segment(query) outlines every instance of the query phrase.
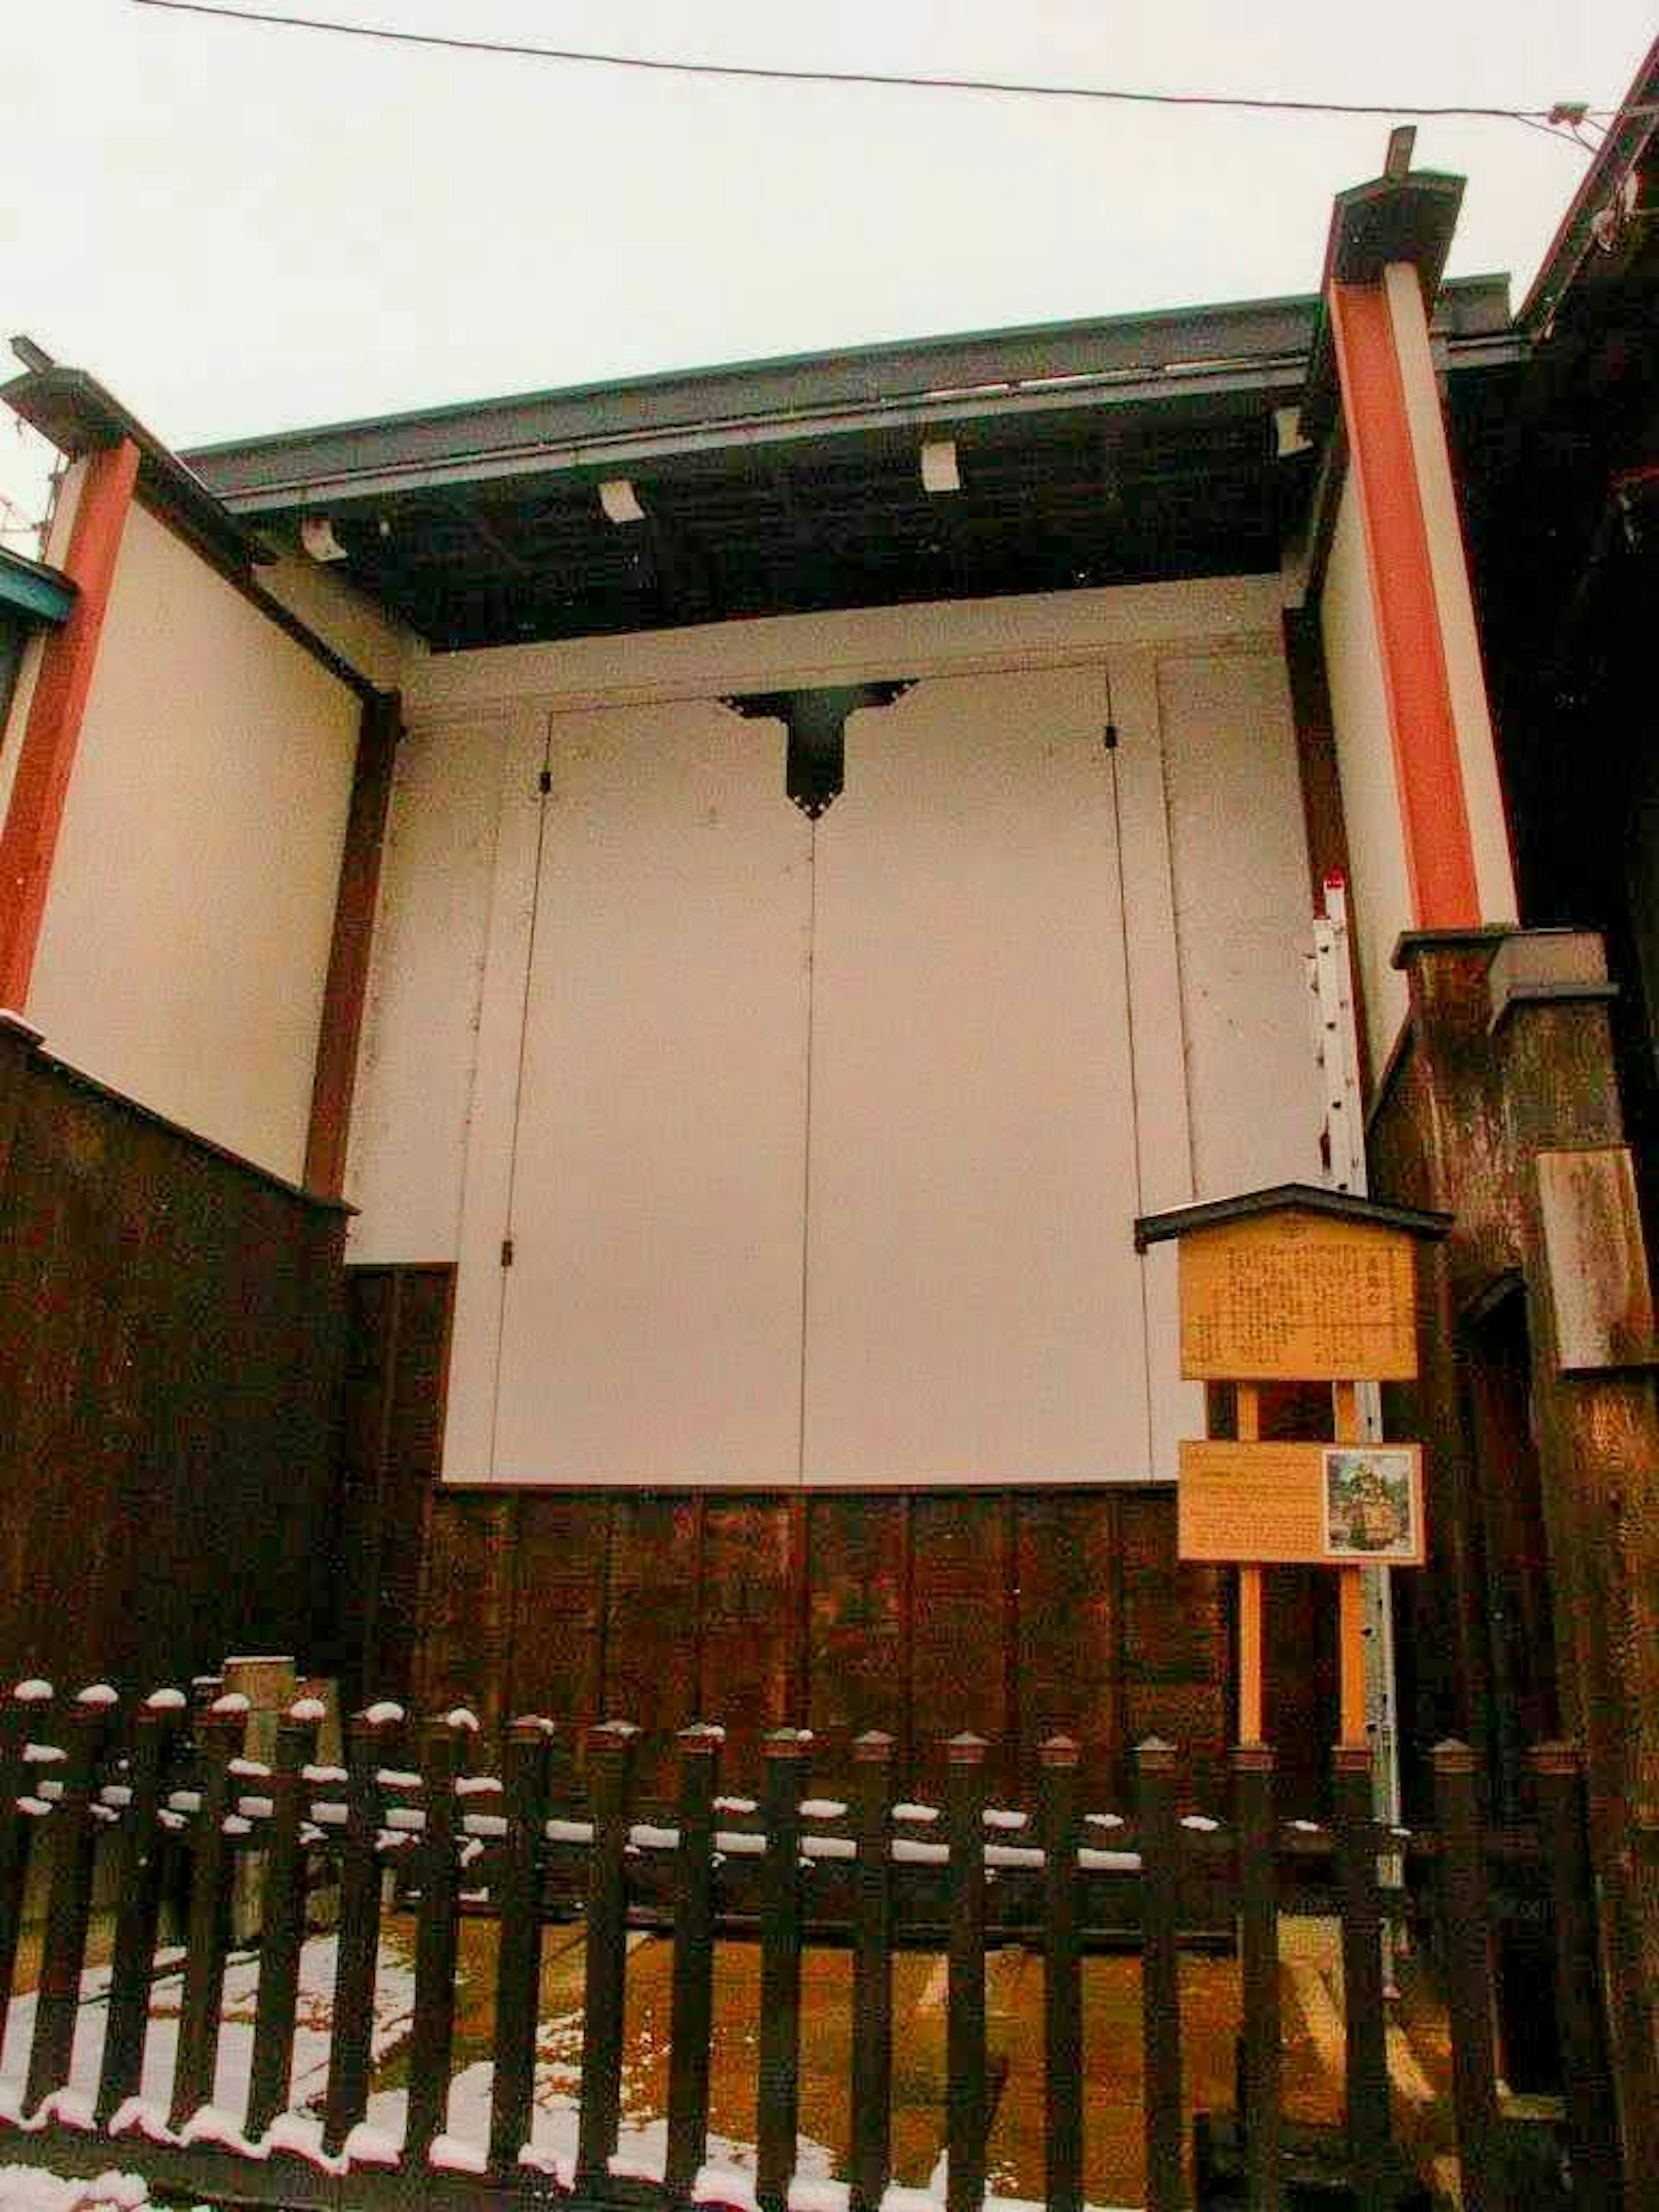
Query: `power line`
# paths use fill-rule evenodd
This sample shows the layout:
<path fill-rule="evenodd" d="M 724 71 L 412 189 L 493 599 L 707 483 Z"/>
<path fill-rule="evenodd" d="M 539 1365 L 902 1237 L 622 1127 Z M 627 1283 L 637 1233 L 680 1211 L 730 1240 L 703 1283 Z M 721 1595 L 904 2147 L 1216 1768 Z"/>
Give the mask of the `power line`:
<path fill-rule="evenodd" d="M 969 93 L 1005 96 L 1114 102 L 1121 104 L 1313 115 L 1518 121 L 1540 125 L 1569 143 L 1582 143 L 1559 125 L 1562 109 L 1415 103 L 1354 102 L 1140 89 L 939 75 L 921 75 L 690 60 L 593 49 L 574 49 L 386 27 L 268 10 L 216 5 L 210 0 L 132 0 L 139 7 L 277 27 L 301 29 L 408 46 L 706 78 Z M 1585 109 L 1573 107 L 1579 119 L 1614 120 L 1655 112 L 1652 108 Z"/>

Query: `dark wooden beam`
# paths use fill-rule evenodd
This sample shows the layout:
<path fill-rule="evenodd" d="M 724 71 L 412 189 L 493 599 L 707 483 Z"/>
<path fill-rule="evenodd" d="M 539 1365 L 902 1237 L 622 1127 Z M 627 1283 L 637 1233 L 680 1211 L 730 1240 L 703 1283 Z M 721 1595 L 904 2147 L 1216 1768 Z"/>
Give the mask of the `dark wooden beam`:
<path fill-rule="evenodd" d="M 304 1180 L 308 1190 L 337 1199 L 343 1189 L 359 1041 L 367 991 L 375 908 L 396 744 L 401 732 L 401 702 L 396 692 L 376 692 L 363 707 L 317 1052 Z"/>

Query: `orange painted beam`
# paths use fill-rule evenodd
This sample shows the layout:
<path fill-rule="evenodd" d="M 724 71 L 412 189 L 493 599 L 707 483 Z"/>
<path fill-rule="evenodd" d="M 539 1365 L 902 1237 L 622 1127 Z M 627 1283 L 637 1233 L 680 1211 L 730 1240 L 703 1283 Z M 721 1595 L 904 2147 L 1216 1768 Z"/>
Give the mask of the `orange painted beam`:
<path fill-rule="evenodd" d="M 1357 472 L 1373 603 L 1376 611 L 1415 925 L 1421 929 L 1475 927 L 1482 918 L 1439 612 L 1401 374 L 1386 295 L 1381 283 L 1336 283 L 1331 287 L 1330 308 L 1352 467 Z"/>
<path fill-rule="evenodd" d="M 68 791 L 121 539 L 137 477 L 139 448 L 129 439 L 97 452 L 88 463 L 64 568 L 78 586 L 75 606 L 62 629 L 47 638 L 21 746 L 9 808 L 0 836 L 0 1005 L 21 1013 L 26 1006 Z"/>

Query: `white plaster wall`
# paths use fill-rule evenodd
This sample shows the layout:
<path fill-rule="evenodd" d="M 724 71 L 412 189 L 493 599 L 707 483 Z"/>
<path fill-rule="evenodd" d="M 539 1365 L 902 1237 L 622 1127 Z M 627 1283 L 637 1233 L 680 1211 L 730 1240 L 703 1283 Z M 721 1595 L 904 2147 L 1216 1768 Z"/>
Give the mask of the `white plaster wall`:
<path fill-rule="evenodd" d="M 738 624 L 660 636 L 444 657 L 414 671 L 415 725 L 398 765 L 351 1164 L 363 1256 L 459 1259 L 445 1468 L 447 1477 L 720 1483 L 1163 1478 L 1202 1408 L 1177 1376 L 1170 1255 L 1133 1255 L 1133 1216 L 1213 1191 L 1312 1172 L 1316 1091 L 1302 994 L 1308 883 L 1274 588 L 1245 582 Z M 849 722 L 847 787 L 811 840 L 784 793 L 782 726 L 735 719 L 715 703 L 731 691 L 882 675 L 924 678 L 903 701 Z M 805 1085 L 808 926 L 815 945 L 811 1152 Z"/>
<path fill-rule="evenodd" d="M 136 506 L 128 519 L 70 784 L 27 1012 L 55 1052 L 116 1088 L 275 1172 L 295 1180 L 302 1174 L 318 1033 L 358 730 L 358 700 L 152 516 Z"/>
<path fill-rule="evenodd" d="M 1196 1199 L 1210 1200 L 1271 1182 L 1319 1179 L 1320 1096 L 1312 1077 L 1310 1026 L 1302 956 L 1310 939 L 1310 902 L 1291 711 L 1282 654 L 1161 659 L 1158 675 L 1169 796 L 1176 927 Z"/>
<path fill-rule="evenodd" d="M 1390 963 L 1400 933 L 1413 927 L 1413 908 L 1401 827 L 1387 696 L 1368 575 L 1359 500 L 1352 474 L 1342 493 L 1320 606 L 1352 883 L 1352 912 L 1373 1069 L 1380 1074 L 1407 1015 L 1406 979 Z"/>
<path fill-rule="evenodd" d="M 501 1317 L 491 1470 L 497 1477 L 584 1482 L 778 1481 L 798 1473 L 807 1030 L 808 825 L 781 793 L 782 728 L 706 703 L 557 716 L 552 720 L 508 1205 L 514 1264 L 501 1276 Z"/>
<path fill-rule="evenodd" d="M 286 549 L 258 569 L 258 582 L 362 676 L 384 689 L 398 689 L 406 658 L 419 644 L 413 633 L 392 619 L 333 566 L 320 564 L 301 552 Z"/>
<path fill-rule="evenodd" d="M 355 1262 L 453 1261 L 459 1253 L 462 1182 L 471 1106 L 502 784 L 511 744 L 505 723 L 476 720 L 411 728 L 395 755 L 349 1141 L 344 1195 L 359 1210 L 349 1230 L 349 1255 Z"/>
<path fill-rule="evenodd" d="M 1105 668 L 1094 665 L 927 680 L 899 702 L 848 724 L 846 791 L 817 828 L 803 1471 L 807 1479 L 845 1482 L 1095 1479 L 1147 1472 L 1146 1318 L 1131 1229 L 1137 1209 L 1134 1079 L 1127 1001 L 1112 763 L 1101 741 L 1108 711 Z"/>

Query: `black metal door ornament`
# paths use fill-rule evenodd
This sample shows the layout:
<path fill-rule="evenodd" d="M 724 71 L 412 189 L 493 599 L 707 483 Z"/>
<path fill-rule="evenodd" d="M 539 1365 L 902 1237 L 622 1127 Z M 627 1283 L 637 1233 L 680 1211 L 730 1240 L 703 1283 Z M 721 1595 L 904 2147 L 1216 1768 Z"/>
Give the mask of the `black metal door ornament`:
<path fill-rule="evenodd" d="M 891 679 L 852 685 L 812 687 L 776 692 L 728 696 L 721 703 L 747 719 L 775 719 L 783 722 L 787 732 L 785 786 L 787 797 L 814 823 L 823 815 L 844 787 L 844 729 L 848 714 L 859 709 L 887 706 L 913 687 L 916 679 Z"/>

